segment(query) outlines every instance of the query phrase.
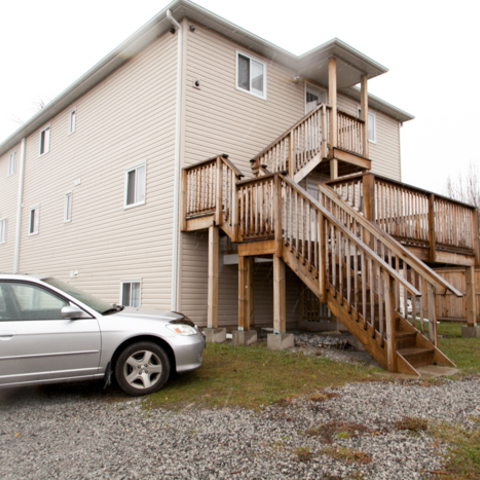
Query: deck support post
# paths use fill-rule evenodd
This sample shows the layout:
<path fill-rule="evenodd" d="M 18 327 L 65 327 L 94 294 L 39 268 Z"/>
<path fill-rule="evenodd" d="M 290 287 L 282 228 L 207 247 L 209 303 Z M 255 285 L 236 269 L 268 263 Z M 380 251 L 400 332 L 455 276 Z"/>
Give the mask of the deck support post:
<path fill-rule="evenodd" d="M 250 331 L 250 326 L 254 325 L 253 308 L 253 257 L 239 256 L 238 271 L 238 297 L 239 301 L 238 308 L 238 330 L 243 331 Z"/>
<path fill-rule="evenodd" d="M 369 159 L 369 145 L 368 122 L 368 99 L 367 76 L 362 74 L 361 79 L 361 119 L 365 122 L 364 125 L 362 143 L 363 141 L 363 156 Z"/>
<path fill-rule="evenodd" d="M 467 266 L 465 274 L 466 274 L 466 297 L 467 319 L 467 326 L 472 327 L 476 327 L 477 325 L 476 319 L 477 315 L 476 308 L 476 298 L 475 271 L 475 267 L 471 266 Z"/>
<path fill-rule="evenodd" d="M 214 329 L 218 328 L 218 276 L 219 270 L 218 266 L 219 262 L 219 227 L 211 226 L 208 230 L 208 313 L 207 322 L 208 328 L 212 328 Z"/>
<path fill-rule="evenodd" d="M 396 332 L 395 302 L 395 292 L 394 283 L 389 273 L 385 271 L 384 275 L 385 287 L 386 322 L 387 350 L 388 372 L 397 372 L 396 351 L 397 353 Z"/>
<path fill-rule="evenodd" d="M 248 323 L 250 329 L 255 326 L 254 305 L 254 275 L 253 277 L 254 269 L 254 257 L 246 257 L 246 294 L 246 323 Z"/>
<path fill-rule="evenodd" d="M 336 58 L 332 57 L 329 59 L 328 70 L 328 97 L 329 105 L 331 108 L 330 131 L 330 147 L 332 150 L 338 146 L 338 136 L 337 113 L 337 79 Z"/>
<path fill-rule="evenodd" d="M 273 272 L 274 278 L 274 289 L 273 322 L 273 327 L 274 333 L 278 333 L 282 334 L 286 333 L 286 289 L 285 268 L 285 264 L 282 258 L 274 256 L 274 268 Z"/>
<path fill-rule="evenodd" d="M 365 218 L 370 221 L 375 222 L 375 176 L 371 174 L 364 174 L 363 177 L 363 213 Z"/>
<path fill-rule="evenodd" d="M 432 192 L 428 197 L 428 215 L 429 237 L 429 251 L 428 258 L 430 262 L 435 262 L 436 258 L 436 246 L 435 223 L 435 207 L 434 209 L 435 201 L 435 196 Z"/>

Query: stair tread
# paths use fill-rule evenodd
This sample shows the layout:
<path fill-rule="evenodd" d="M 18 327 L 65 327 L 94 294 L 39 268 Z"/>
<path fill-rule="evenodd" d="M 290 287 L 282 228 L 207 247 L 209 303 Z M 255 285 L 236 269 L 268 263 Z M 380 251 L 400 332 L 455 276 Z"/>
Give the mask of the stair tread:
<path fill-rule="evenodd" d="M 433 353 L 435 349 L 431 348 L 413 347 L 406 347 L 408 348 L 404 348 L 397 350 L 402 356 L 412 356 L 421 355 L 427 353 Z"/>

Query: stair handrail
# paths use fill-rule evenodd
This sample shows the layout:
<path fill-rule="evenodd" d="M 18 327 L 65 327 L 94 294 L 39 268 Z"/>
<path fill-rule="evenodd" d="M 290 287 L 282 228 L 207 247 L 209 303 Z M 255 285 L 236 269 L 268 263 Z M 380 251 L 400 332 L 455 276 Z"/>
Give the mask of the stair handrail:
<path fill-rule="evenodd" d="M 359 238 L 355 235 L 341 222 L 323 206 L 305 191 L 302 187 L 292 180 L 289 176 L 278 173 L 276 175 L 290 185 L 290 187 L 298 192 L 306 201 L 310 203 L 325 217 L 340 230 L 351 241 L 357 245 L 379 264 L 398 282 L 416 297 L 421 297 L 421 292 L 417 290 L 414 286 L 403 277 L 366 244 Z"/>
<path fill-rule="evenodd" d="M 374 222 L 368 220 L 341 198 L 341 196 L 325 183 L 318 184 L 319 191 L 339 206 L 345 210 L 361 225 L 370 233 L 376 237 L 380 237 L 384 242 L 388 244 L 389 248 L 423 278 L 433 285 L 440 293 L 444 294 L 449 290 L 458 297 L 462 297 L 464 295 L 414 255 L 396 240 L 385 232 Z"/>

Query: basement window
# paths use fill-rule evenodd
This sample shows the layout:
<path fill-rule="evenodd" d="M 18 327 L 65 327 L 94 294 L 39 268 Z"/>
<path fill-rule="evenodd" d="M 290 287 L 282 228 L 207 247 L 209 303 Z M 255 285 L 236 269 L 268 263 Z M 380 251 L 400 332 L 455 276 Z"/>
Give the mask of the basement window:
<path fill-rule="evenodd" d="M 121 305 L 133 307 L 140 307 L 141 293 L 141 281 L 137 280 L 132 281 L 121 281 L 120 303 Z"/>
<path fill-rule="evenodd" d="M 50 126 L 49 126 L 40 131 L 40 141 L 39 154 L 40 156 L 45 154 L 49 152 L 50 134 Z"/>
<path fill-rule="evenodd" d="M 146 176 L 146 165 L 142 164 L 126 171 L 125 175 L 125 209 L 139 205 L 145 204 Z"/>
<path fill-rule="evenodd" d="M 260 98 L 266 99 L 266 64 L 241 52 L 237 52 L 237 88 L 241 90 L 246 91 Z"/>

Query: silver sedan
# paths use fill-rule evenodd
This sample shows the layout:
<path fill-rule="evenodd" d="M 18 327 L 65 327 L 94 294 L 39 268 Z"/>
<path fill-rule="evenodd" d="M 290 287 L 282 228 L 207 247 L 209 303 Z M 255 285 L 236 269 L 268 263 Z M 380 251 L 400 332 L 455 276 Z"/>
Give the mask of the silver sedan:
<path fill-rule="evenodd" d="M 157 391 L 163 387 L 173 372 L 185 372 L 200 367 L 206 338 L 191 321 L 180 313 L 151 311 L 108 304 L 70 285 L 50 277 L 0 274 L 0 388 L 7 387 L 103 378 L 108 385 L 112 374 L 123 391 L 131 395 L 142 395 Z"/>

